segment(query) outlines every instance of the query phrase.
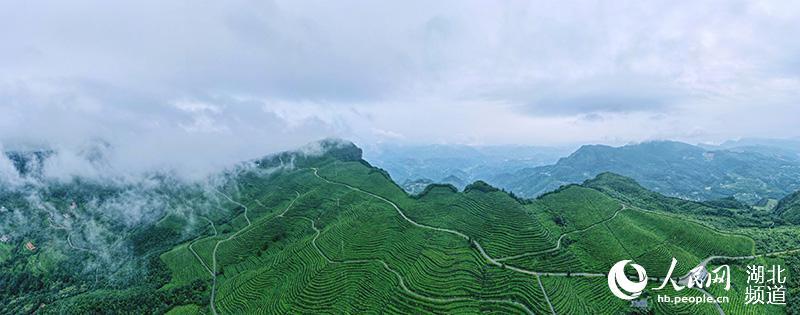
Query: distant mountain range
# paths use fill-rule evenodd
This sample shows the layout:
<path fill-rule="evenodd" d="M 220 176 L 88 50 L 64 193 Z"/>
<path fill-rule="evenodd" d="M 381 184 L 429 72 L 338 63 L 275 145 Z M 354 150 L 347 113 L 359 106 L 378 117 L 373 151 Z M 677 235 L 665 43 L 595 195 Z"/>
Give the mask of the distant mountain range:
<path fill-rule="evenodd" d="M 633 178 L 647 188 L 669 196 L 693 200 L 709 200 L 733 196 L 744 202 L 754 203 L 764 198 L 779 199 L 800 188 L 800 161 L 790 149 L 764 145 L 736 145 L 731 142 L 719 147 L 707 148 L 674 141 L 656 141 L 617 147 L 602 145 L 586 145 L 552 165 L 533 167 L 494 176 L 487 181 L 526 197 L 536 196 L 570 183 L 578 183 L 604 172 L 612 172 Z"/>
<path fill-rule="evenodd" d="M 409 192 L 419 192 L 425 186 L 418 185 L 418 182 L 428 182 L 447 183 L 462 189 L 468 184 L 480 179 L 488 179 L 498 174 L 512 172 L 523 169 L 554 163 L 560 158 L 573 151 L 575 147 L 556 147 L 512 146 L 426 145 L 412 145 L 380 144 L 364 147 L 364 156 L 366 160 L 388 171 L 394 180 L 404 185 Z"/>
<path fill-rule="evenodd" d="M 719 145 L 705 145 L 701 144 L 700 146 L 708 150 L 727 150 L 739 152 L 752 152 L 777 157 L 783 159 L 800 160 L 800 139 L 768 139 L 746 138 L 744 139 L 726 141 Z"/>

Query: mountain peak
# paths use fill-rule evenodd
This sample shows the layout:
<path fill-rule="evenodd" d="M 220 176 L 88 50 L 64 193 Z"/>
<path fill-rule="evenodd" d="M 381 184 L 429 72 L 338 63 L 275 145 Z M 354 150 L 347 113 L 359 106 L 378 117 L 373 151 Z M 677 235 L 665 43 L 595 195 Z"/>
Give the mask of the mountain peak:
<path fill-rule="evenodd" d="M 682 151 L 701 152 L 705 151 L 705 150 L 697 146 L 682 142 L 667 140 L 655 140 L 651 141 L 644 141 L 646 142 L 628 144 L 617 147 L 599 144 L 583 145 L 572 154 L 575 155 L 584 154 L 588 152 L 604 152 L 619 151 L 626 150 L 624 151 L 632 150 L 636 151 L 641 150 L 645 150 L 649 151 L 656 150 L 666 150 L 676 152 Z"/>
<path fill-rule="evenodd" d="M 343 161 L 357 161 L 362 159 L 363 150 L 350 141 L 336 138 L 327 138 L 307 144 L 297 150 L 300 153 L 307 156 L 330 156 Z"/>
<path fill-rule="evenodd" d="M 267 156 L 255 162 L 257 166 L 264 168 L 292 165 L 300 167 L 309 166 L 331 160 L 346 161 L 358 161 L 362 160 L 363 150 L 350 141 L 333 138 L 327 138 L 321 140 L 309 143 L 293 151 L 285 151 Z"/>

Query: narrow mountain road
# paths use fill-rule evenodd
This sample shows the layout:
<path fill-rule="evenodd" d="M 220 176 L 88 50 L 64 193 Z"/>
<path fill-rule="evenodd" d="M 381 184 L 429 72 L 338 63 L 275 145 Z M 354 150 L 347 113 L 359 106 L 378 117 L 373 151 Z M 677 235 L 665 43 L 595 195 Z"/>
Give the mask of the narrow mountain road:
<path fill-rule="evenodd" d="M 52 219 L 53 215 L 52 213 L 49 213 L 49 216 L 47 218 L 48 223 L 50 226 L 52 228 L 65 231 L 67 235 L 66 240 L 69 247 L 76 250 L 84 251 L 94 253 L 98 252 L 97 251 L 87 248 L 80 247 L 75 245 L 74 244 L 71 239 L 71 231 L 69 228 L 59 225 L 55 224 Z"/>
<path fill-rule="evenodd" d="M 295 190 L 296 196 L 290 203 L 290 205 L 285 208 L 283 212 L 277 215 L 277 217 L 283 217 L 289 210 L 296 200 L 300 198 L 301 196 L 301 194 Z M 263 207 L 265 207 L 260 201 L 256 200 L 257 203 Z"/>
<path fill-rule="evenodd" d="M 543 254 L 560 250 L 563 238 L 570 234 L 576 233 L 583 232 L 592 228 L 598 225 L 609 221 L 613 219 L 623 210 L 627 209 L 627 205 L 621 203 L 622 207 L 614 212 L 612 216 L 603 220 L 594 223 L 582 229 L 576 230 L 561 234 L 557 241 L 556 246 L 552 248 L 544 250 L 534 252 L 530 252 L 517 255 L 510 256 L 494 259 L 497 261 L 502 261 L 519 258 L 536 255 Z"/>
<path fill-rule="evenodd" d="M 459 231 L 443 228 L 435 227 L 419 223 L 407 217 L 405 213 L 393 202 L 388 199 L 381 196 L 344 183 L 337 182 L 329 180 L 319 175 L 317 168 L 312 168 L 314 175 L 326 182 L 332 184 L 340 185 L 359 192 L 366 194 L 390 204 L 403 219 L 415 226 L 423 228 L 452 234 L 460 237 L 466 240 L 471 240 L 467 235 Z M 536 276 L 537 278 L 542 275 L 555 276 L 568 276 L 568 273 L 547 273 L 532 271 L 512 266 L 504 265 L 486 253 L 482 246 L 477 241 L 472 240 L 472 243 L 483 257 L 492 264 L 499 267 L 522 273 Z M 603 274 L 577 273 L 573 275 L 594 276 L 604 277 Z M 544 295 L 548 296 L 541 282 L 538 283 Z M 555 312 L 547 297 L 547 301 L 553 313 Z"/>
<path fill-rule="evenodd" d="M 190 242 L 188 246 L 188 250 L 192 253 L 205 269 L 208 271 L 212 278 L 216 277 L 215 273 L 212 270 L 192 247 L 198 239 L 202 238 L 203 236 L 204 235 L 199 235 L 199 236 Z M 209 222 L 211 226 L 214 233 L 215 234 L 211 237 L 215 237 L 219 234 L 218 233 L 214 225 L 213 221 L 212 221 L 205 217 L 200 217 L 202 218 Z"/>
<path fill-rule="evenodd" d="M 218 233 L 215 226 L 214 222 L 209 219 L 205 217 L 200 217 L 207 221 L 210 225 L 214 233 L 214 235 L 215 237 Z"/>
<path fill-rule="evenodd" d="M 454 234 L 461 237 L 465 239 L 469 239 L 469 237 L 461 232 L 449 229 L 430 226 L 422 224 L 412 220 L 405 215 L 396 204 L 389 200 L 381 196 L 344 183 L 332 181 L 320 176 L 317 168 L 311 168 L 313 171 L 315 176 L 319 178 L 328 183 L 338 185 L 344 186 L 350 189 L 366 194 L 383 201 L 391 205 L 403 219 L 415 226 L 428 229 L 449 233 Z"/>
<path fill-rule="evenodd" d="M 545 290 L 541 281 L 541 277 L 538 275 L 536 275 L 536 277 L 538 284 L 544 295 L 546 301 L 549 307 L 552 314 L 555 315 L 556 315 L 556 313 L 552 304 Z"/>
<path fill-rule="evenodd" d="M 244 218 L 246 219 L 247 225 L 243 228 L 234 233 L 227 238 L 216 242 L 216 243 L 212 251 L 212 268 L 213 272 L 212 285 L 210 300 L 211 309 L 213 314 L 217 314 L 215 303 L 215 299 L 217 279 L 217 253 L 219 245 L 232 239 L 251 225 L 251 222 L 247 216 L 248 208 L 244 205 L 240 203 L 235 201 L 227 195 L 216 189 L 214 191 L 225 197 L 229 201 L 242 207 L 244 207 Z"/>
<path fill-rule="evenodd" d="M 415 226 L 427 229 L 449 233 L 460 237 L 466 240 L 470 240 L 470 238 L 464 233 L 454 230 L 443 228 L 435 227 L 419 223 L 407 217 L 395 203 L 381 196 L 344 183 L 332 181 L 318 175 L 318 169 L 314 168 L 311 168 L 316 176 L 326 182 L 332 184 L 344 186 L 350 189 L 366 194 L 390 204 L 403 219 Z M 476 241 L 472 239 L 472 243 L 484 259 L 496 266 L 509 269 L 514 271 L 531 275 L 558 276 L 575 276 L 598 277 L 605 277 L 605 274 L 591 273 L 565 273 L 543 272 L 533 271 L 504 264 L 487 254 L 482 246 Z"/>
<path fill-rule="evenodd" d="M 321 231 L 315 226 L 314 220 L 306 217 L 299 217 L 310 222 L 311 228 L 315 231 L 315 235 L 312 240 L 312 245 L 321 256 L 329 263 L 353 264 L 358 263 L 372 263 L 376 262 L 381 264 L 383 268 L 394 274 L 397 279 L 402 290 L 408 294 L 417 298 L 431 302 L 440 303 L 448 303 L 460 301 L 472 301 L 477 300 L 481 302 L 508 304 L 521 308 L 528 314 L 535 314 L 525 305 L 518 302 L 509 300 L 489 299 L 461 298 L 462 297 L 452 298 L 441 298 L 429 297 L 415 292 L 407 287 L 401 274 L 389 266 L 384 260 L 380 259 L 343 260 L 336 260 L 327 256 L 316 243 L 317 239 L 321 235 Z"/>
<path fill-rule="evenodd" d="M 218 193 L 231 202 L 244 208 L 244 217 L 247 223 L 247 225 L 225 239 L 218 241 L 215 245 L 212 252 L 212 266 L 211 270 L 213 270 L 212 275 L 212 286 L 210 302 L 212 313 L 216 315 L 217 313 L 215 302 L 217 278 L 216 274 L 217 266 L 217 253 L 219 246 L 223 243 L 231 240 L 249 228 L 252 224 L 248 216 L 248 207 L 234 200 L 229 196 L 216 189 L 213 190 Z M 297 192 L 297 197 L 293 199 L 284 211 L 276 217 L 282 217 L 292 206 L 301 195 Z"/>

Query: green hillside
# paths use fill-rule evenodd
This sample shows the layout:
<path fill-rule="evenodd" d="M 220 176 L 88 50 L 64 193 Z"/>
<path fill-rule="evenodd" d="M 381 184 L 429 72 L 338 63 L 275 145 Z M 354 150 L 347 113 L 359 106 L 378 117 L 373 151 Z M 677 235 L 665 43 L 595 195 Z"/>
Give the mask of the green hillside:
<path fill-rule="evenodd" d="M 129 274 L 124 283 L 114 270 L 97 269 L 81 274 L 64 269 L 82 259 L 97 259 L 92 252 L 58 250 L 68 236 L 37 240 L 38 252 L 27 252 L 19 247 L 3 254 L 4 280 L 26 283 L 22 290 L 3 290 L 1 313 L 78 313 L 111 312 L 202 314 L 392 313 L 613 314 L 632 312 L 630 303 L 616 298 L 608 292 L 605 277 L 611 265 L 620 260 L 631 259 L 645 267 L 651 277 L 663 277 L 673 256 L 680 261 L 676 271 L 682 274 L 710 256 L 749 256 L 756 253 L 756 240 L 744 235 L 723 231 L 726 215 L 704 210 L 722 211 L 722 207 L 691 202 L 682 203 L 644 190 L 630 179 L 607 173 L 585 184 L 565 186 L 534 200 L 522 200 L 480 181 L 460 192 L 448 185 L 431 185 L 418 195 L 410 196 L 385 173 L 361 159 L 361 150 L 351 144 L 321 142 L 320 153 L 284 153 L 257 161 L 255 166 L 225 175 L 213 188 L 173 186 L 167 193 L 175 204 L 214 211 L 165 211 L 156 222 L 119 229 L 122 238 L 115 243 L 130 245 Z M 656 313 L 717 314 L 712 305 L 673 305 L 652 303 Z M 760 314 L 784 309 L 737 305 L 731 314 Z M 698 216 L 719 217 L 719 226 L 697 223 Z M 9 194 L 2 203 L 26 202 Z M 669 294 L 698 295 L 697 289 Z"/>
<path fill-rule="evenodd" d="M 641 208 L 677 214 L 709 224 L 719 228 L 756 227 L 769 227 L 779 218 L 769 211 L 758 211 L 747 206 L 730 197 L 721 199 L 702 202 L 696 202 L 678 198 L 666 196 L 646 189 L 632 179 L 616 174 L 606 172 L 584 182 L 584 186 L 592 188 L 623 201 Z"/>
<path fill-rule="evenodd" d="M 780 200 L 774 210 L 775 213 L 783 219 L 789 222 L 796 224 L 800 224 L 800 190 L 791 194 Z"/>

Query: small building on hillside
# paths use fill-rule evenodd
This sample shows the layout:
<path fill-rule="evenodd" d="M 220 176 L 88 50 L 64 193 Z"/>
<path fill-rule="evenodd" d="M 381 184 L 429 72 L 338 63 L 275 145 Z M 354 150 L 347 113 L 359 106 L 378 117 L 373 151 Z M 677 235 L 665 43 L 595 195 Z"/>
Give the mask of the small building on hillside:
<path fill-rule="evenodd" d="M 30 251 L 34 251 L 36 250 L 36 246 L 31 242 L 27 242 L 25 245 L 26 249 L 28 249 Z"/>
<path fill-rule="evenodd" d="M 642 298 L 644 299 L 632 300 L 631 303 L 631 307 L 644 310 L 648 308 L 648 302 L 646 298 Z"/>
<path fill-rule="evenodd" d="M 0 242 L 4 243 L 8 243 L 10 241 L 10 237 L 7 235 L 4 235 L 0 236 Z"/>

